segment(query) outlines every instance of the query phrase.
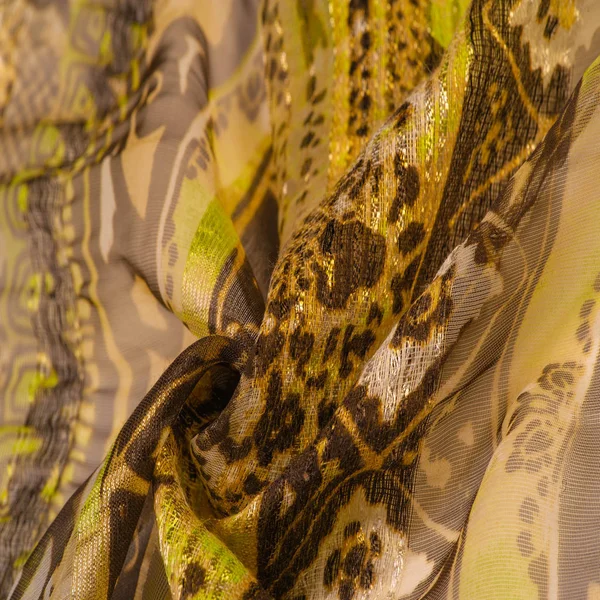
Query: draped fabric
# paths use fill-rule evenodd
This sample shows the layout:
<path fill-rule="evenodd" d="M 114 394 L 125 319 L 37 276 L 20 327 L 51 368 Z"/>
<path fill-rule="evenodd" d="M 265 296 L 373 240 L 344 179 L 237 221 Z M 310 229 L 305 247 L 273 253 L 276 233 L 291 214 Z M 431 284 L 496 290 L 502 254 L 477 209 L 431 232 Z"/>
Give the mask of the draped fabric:
<path fill-rule="evenodd" d="M 0 598 L 21 599 L 426 600 L 600 599 L 600 185 L 600 3 L 596 0 L 59 0 L 11 0 L 0 10 Z"/>

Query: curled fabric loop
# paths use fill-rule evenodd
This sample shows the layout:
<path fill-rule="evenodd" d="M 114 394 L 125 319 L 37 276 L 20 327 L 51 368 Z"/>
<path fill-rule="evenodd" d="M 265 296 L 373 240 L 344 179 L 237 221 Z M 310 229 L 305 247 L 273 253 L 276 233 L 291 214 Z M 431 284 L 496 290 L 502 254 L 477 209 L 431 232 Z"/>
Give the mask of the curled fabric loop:
<path fill-rule="evenodd" d="M 159 460 L 159 474 L 165 483 L 164 458 L 171 442 L 171 428 L 195 387 L 210 370 L 223 365 L 241 373 L 247 355 L 234 340 L 215 335 L 198 340 L 182 353 L 169 367 L 140 403 L 118 435 L 102 466 L 88 479 L 72 497 L 49 528 L 26 563 L 23 576 L 10 597 L 16 599 L 56 594 L 59 598 L 64 590 L 77 590 L 77 598 L 110 597 L 118 579 L 152 483 L 154 471 Z M 59 565 L 64 557 L 74 556 L 74 564 Z M 110 565 L 105 562 L 105 556 L 111 556 Z"/>

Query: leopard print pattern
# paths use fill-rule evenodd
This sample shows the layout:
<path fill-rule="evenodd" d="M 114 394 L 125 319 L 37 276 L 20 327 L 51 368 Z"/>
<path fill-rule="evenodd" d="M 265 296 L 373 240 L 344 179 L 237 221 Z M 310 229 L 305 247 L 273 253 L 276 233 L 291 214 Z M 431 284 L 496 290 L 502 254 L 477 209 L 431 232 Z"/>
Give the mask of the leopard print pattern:
<path fill-rule="evenodd" d="M 450 50 L 438 74 L 401 106 L 375 135 L 349 172 L 342 179 L 331 196 L 316 209 L 296 232 L 274 270 L 267 307 L 259 335 L 253 367 L 242 380 L 237 394 L 222 415 L 194 441 L 194 451 L 214 507 L 223 514 L 236 513 L 283 471 L 293 456 L 309 446 L 356 380 L 361 366 L 388 335 L 393 319 L 399 318 L 440 267 L 449 239 L 460 242 L 476 224 L 523 155 L 531 151 L 561 107 L 569 90 L 569 70 L 558 63 L 547 86 L 541 85 L 538 71 L 529 71 L 527 49 L 519 27 L 511 27 L 506 10 L 496 10 L 492 2 L 480 0 L 472 3 L 464 37 Z M 480 71 L 491 64 L 499 71 L 492 90 Z M 474 54 L 467 72 L 462 72 L 461 56 Z M 503 53 L 508 52 L 519 68 L 517 77 Z M 459 77 L 467 79 L 465 87 L 454 87 Z M 453 148 L 469 148 L 469 152 L 453 152 Z M 551 56 L 553 40 L 546 40 Z M 428 131 L 419 139 L 415 131 Z M 457 112 L 445 111 L 449 103 Z"/>

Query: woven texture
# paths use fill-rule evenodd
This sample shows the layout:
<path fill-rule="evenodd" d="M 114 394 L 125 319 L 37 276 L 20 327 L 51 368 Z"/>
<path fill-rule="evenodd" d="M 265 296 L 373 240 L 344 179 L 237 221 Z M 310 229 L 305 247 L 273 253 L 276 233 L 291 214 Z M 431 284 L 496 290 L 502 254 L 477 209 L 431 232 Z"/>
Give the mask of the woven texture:
<path fill-rule="evenodd" d="M 594 0 L 274 0 L 12 0 L 0 9 L 0 598 L 21 599 L 401 600 L 600 599 L 600 186 L 600 2 Z"/>

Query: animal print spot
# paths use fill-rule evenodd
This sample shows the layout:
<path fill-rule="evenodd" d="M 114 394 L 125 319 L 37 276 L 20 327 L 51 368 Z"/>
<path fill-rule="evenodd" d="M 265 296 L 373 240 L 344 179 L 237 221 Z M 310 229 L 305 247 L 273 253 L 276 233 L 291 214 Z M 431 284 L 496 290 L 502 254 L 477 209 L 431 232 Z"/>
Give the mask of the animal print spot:
<path fill-rule="evenodd" d="M 299 377 L 303 374 L 305 366 L 310 358 L 312 349 L 314 344 L 315 337 L 313 333 L 303 332 L 301 328 L 297 328 L 291 335 L 289 344 L 290 354 L 293 360 L 297 362 L 296 372 Z"/>
<path fill-rule="evenodd" d="M 580 324 L 576 331 L 576 337 L 578 341 L 582 341 L 589 336 L 590 332 L 590 326 L 588 322 L 587 321 Z"/>
<path fill-rule="evenodd" d="M 332 402 L 326 397 L 321 400 L 318 407 L 318 424 L 320 429 L 323 429 L 332 418 L 335 412 L 337 407 L 336 403 Z"/>
<path fill-rule="evenodd" d="M 374 561 L 381 556 L 381 540 L 376 532 L 372 531 L 368 539 L 359 521 L 353 521 L 344 528 L 344 540 L 341 548 L 337 548 L 331 552 L 326 562 L 323 578 L 325 589 L 332 590 L 337 586 L 339 600 L 352 600 L 359 589 L 367 590 L 373 586 L 375 578 L 374 571 Z"/>
<path fill-rule="evenodd" d="M 310 100 L 316 90 L 316 78 L 313 74 L 313 76 L 311 76 L 307 84 L 306 97 L 307 100 Z"/>
<path fill-rule="evenodd" d="M 547 585 L 548 587 L 549 572 L 548 557 L 544 554 L 540 554 L 538 557 L 531 561 L 528 568 L 528 573 L 530 577 L 538 586 L 538 598 L 547 598 L 548 594 Z"/>
<path fill-rule="evenodd" d="M 529 497 L 524 499 L 521 505 L 519 512 L 519 516 L 522 522 L 529 524 L 533 524 L 535 516 L 539 513 L 539 508 L 537 503 L 534 498 Z"/>
<path fill-rule="evenodd" d="M 265 374 L 269 367 L 280 354 L 285 344 L 285 338 L 278 325 L 268 333 L 262 333 L 258 338 L 256 345 L 257 350 L 256 367 L 257 373 L 260 377 Z"/>
<path fill-rule="evenodd" d="M 328 372 L 327 370 L 322 370 L 318 376 L 311 376 L 306 380 L 306 384 L 307 388 L 322 389 L 324 388 L 327 380 Z"/>
<path fill-rule="evenodd" d="M 246 478 L 244 482 L 244 490 L 247 494 L 252 496 L 258 494 L 265 484 L 259 480 L 255 474 L 251 472 Z"/>
<path fill-rule="evenodd" d="M 344 537 L 347 538 L 354 536 L 360 531 L 360 522 L 358 521 L 353 521 L 346 526 L 344 530 Z"/>
<path fill-rule="evenodd" d="M 341 353 L 341 359 L 340 363 L 339 374 L 342 379 L 346 378 L 352 371 L 353 367 L 353 363 L 350 359 L 350 355 L 353 354 L 363 359 L 369 349 L 375 341 L 375 335 L 369 328 L 360 334 L 353 335 L 354 325 L 350 325 L 345 329 Z"/>
<path fill-rule="evenodd" d="M 411 222 L 405 230 L 401 232 L 397 240 L 398 250 L 404 255 L 409 254 L 415 250 L 417 246 L 421 243 L 425 236 L 425 229 L 422 223 L 415 222 Z"/>
<path fill-rule="evenodd" d="M 545 18 L 549 11 L 550 7 L 550 0 L 540 0 L 540 2 L 538 8 L 537 17 L 537 21 L 540 22 Z"/>
<path fill-rule="evenodd" d="M 390 223 L 396 223 L 399 219 L 401 210 L 405 206 L 412 207 L 418 198 L 420 191 L 420 179 L 418 169 L 413 165 L 404 166 L 400 154 L 395 157 L 395 171 L 398 178 L 398 189 L 389 212 L 388 219 Z"/>
<path fill-rule="evenodd" d="M 404 300 L 403 293 L 407 293 L 411 290 L 420 266 L 421 257 L 420 255 L 415 257 L 403 273 L 398 274 L 393 277 L 390 286 L 393 298 L 393 313 L 398 314 L 404 307 Z"/>
<path fill-rule="evenodd" d="M 228 463 L 236 462 L 245 458 L 249 453 L 251 449 L 251 442 L 249 438 L 245 438 L 238 444 L 232 437 L 226 437 L 219 445 L 219 450 L 224 456 Z"/>
<path fill-rule="evenodd" d="M 375 321 L 377 325 L 380 325 L 383 319 L 383 312 L 377 302 L 373 302 L 370 309 L 367 319 L 367 325 L 371 325 L 371 322 Z"/>
<path fill-rule="evenodd" d="M 369 95 L 365 94 L 362 98 L 359 104 L 360 109 L 363 111 L 368 111 L 371 105 L 371 99 Z"/>
<path fill-rule="evenodd" d="M 526 557 L 531 556 L 534 550 L 531 533 L 527 531 L 521 531 L 517 538 L 517 544 L 520 552 L 522 556 Z"/>
<path fill-rule="evenodd" d="M 558 18 L 554 15 L 550 15 L 547 19 L 546 24 L 544 31 L 544 37 L 549 40 L 553 37 L 559 24 Z"/>
<path fill-rule="evenodd" d="M 475 264 L 486 264 L 493 261 L 500 251 L 506 244 L 509 240 L 509 236 L 506 232 L 489 222 L 485 221 L 472 233 L 465 246 L 476 246 L 474 257 Z"/>
<path fill-rule="evenodd" d="M 406 123 L 411 113 L 411 106 L 407 101 L 398 108 L 394 115 L 396 128 L 402 128 Z"/>
<path fill-rule="evenodd" d="M 334 327 L 336 328 L 332 328 L 327 338 L 323 355 L 323 362 L 326 362 L 331 356 L 335 350 L 337 346 L 339 335 L 341 332 L 340 328 Z"/>
<path fill-rule="evenodd" d="M 595 300 L 586 300 L 581 307 L 580 312 L 580 318 L 585 319 L 590 315 L 592 310 L 595 305 Z"/>
<path fill-rule="evenodd" d="M 186 568 L 183 578 L 182 591 L 182 598 L 186 598 L 195 596 L 204 583 L 206 578 L 206 570 L 201 566 L 190 562 Z"/>
<path fill-rule="evenodd" d="M 326 588 L 331 588 L 334 582 L 337 578 L 339 573 L 341 552 L 340 549 L 336 549 L 328 558 L 326 564 L 324 572 L 324 578 L 323 582 Z"/>
<path fill-rule="evenodd" d="M 349 297 L 361 287 L 372 288 L 379 280 L 383 271 L 386 245 L 385 238 L 356 220 L 345 223 L 332 219 L 328 223 L 320 238 L 320 248 L 323 255 L 323 262 L 332 261 L 332 273 L 330 278 L 322 262 L 314 262 L 313 267 L 317 280 L 317 298 L 325 307 L 338 309 L 345 307 Z"/>
<path fill-rule="evenodd" d="M 282 452 L 293 446 L 304 425 L 305 414 L 300 404 L 300 396 L 296 393 L 290 393 L 282 400 L 282 383 L 281 374 L 275 370 L 271 375 L 267 389 L 265 407 L 254 431 L 254 438 L 258 451 L 259 465 L 266 466 L 270 464 L 275 452 Z"/>

